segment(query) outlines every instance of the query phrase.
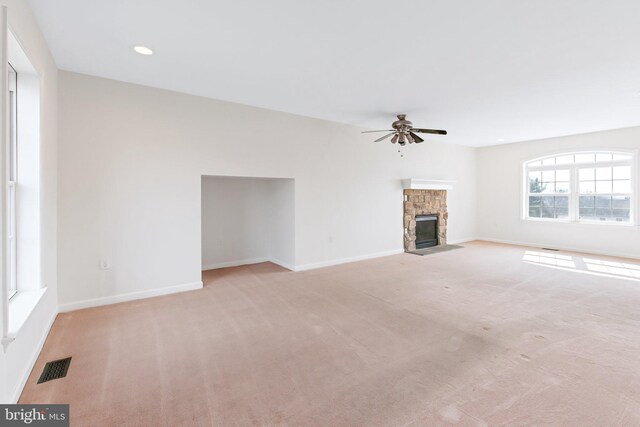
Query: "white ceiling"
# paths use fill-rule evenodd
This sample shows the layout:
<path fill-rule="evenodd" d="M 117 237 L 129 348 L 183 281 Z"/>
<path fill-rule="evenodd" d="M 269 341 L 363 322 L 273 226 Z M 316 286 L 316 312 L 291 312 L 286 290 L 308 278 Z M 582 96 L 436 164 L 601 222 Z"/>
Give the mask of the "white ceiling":
<path fill-rule="evenodd" d="M 199 0 L 29 0 L 60 69 L 62 69 L 372 128 L 388 128 L 396 113 L 407 113 L 416 126 L 448 129 L 450 136 L 430 137 L 474 147 L 519 141 L 640 125 L 640 2 L 636 0 L 420 0 L 410 1 L 350 0 L 245 0 L 223 1 Z M 147 58 L 131 51 L 134 44 L 148 45 L 156 52 Z"/>

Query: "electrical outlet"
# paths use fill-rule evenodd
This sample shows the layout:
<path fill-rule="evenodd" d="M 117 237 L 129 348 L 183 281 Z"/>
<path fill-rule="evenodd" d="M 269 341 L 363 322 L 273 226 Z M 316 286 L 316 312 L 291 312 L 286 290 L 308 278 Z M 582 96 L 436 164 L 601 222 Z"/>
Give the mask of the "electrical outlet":
<path fill-rule="evenodd" d="M 111 267 L 110 261 L 107 259 L 104 259 L 100 260 L 100 268 L 103 270 L 109 270 Z"/>

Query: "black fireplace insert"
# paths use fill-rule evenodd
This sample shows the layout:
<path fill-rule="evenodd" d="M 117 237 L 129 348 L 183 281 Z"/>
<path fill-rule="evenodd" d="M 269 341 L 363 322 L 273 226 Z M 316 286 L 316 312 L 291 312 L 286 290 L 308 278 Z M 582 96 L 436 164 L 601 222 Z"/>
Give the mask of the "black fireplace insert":
<path fill-rule="evenodd" d="M 419 249 L 438 245 L 438 215 L 416 215 L 416 249 Z"/>

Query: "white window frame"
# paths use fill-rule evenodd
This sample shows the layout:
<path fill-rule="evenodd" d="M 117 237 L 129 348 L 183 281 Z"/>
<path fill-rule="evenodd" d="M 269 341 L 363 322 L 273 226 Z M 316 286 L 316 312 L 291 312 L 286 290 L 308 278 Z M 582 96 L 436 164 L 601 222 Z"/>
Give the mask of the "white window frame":
<path fill-rule="evenodd" d="M 615 149 L 586 149 L 577 151 L 549 153 L 543 156 L 525 160 L 522 164 L 522 219 L 528 221 L 613 226 L 637 226 L 638 202 L 638 169 L 637 165 L 638 159 L 637 150 Z M 605 195 L 629 195 L 631 199 L 629 222 L 588 220 L 579 218 L 579 183 L 578 170 L 591 167 L 611 167 L 613 166 L 631 166 L 631 193 L 618 194 L 609 192 Z M 529 172 L 534 171 L 555 170 L 568 169 L 570 174 L 570 193 L 530 193 Z M 529 217 L 529 195 L 552 196 L 569 196 L 568 213 L 568 218 L 545 218 Z M 610 154 L 630 156 L 630 159 L 582 163 L 575 163 L 532 166 L 533 163 L 556 157 L 581 154 Z"/>
<path fill-rule="evenodd" d="M 15 36 L 8 28 L 7 6 L 0 6 L 0 38 L 7 42 L 0 44 L 0 65 L 3 75 L 0 109 L 3 131 L 1 136 L 2 147 L 0 154 L 4 167 L 4 174 L 0 176 L 1 210 L 2 223 L 0 229 L 2 237 L 2 251 L 0 262 L 2 269 L 0 297 L 2 320 L 2 336 L 0 341 L 5 350 L 15 339 L 48 289 L 42 279 L 41 244 L 41 211 L 40 116 L 42 77 Z M 10 126 L 9 91 L 9 61 L 16 72 L 16 90 L 15 117 L 18 122 L 15 127 L 16 156 L 12 156 L 9 131 Z M 16 160 L 15 168 L 9 168 L 11 156 Z M 15 282 L 9 278 L 10 265 L 14 274 Z M 8 203 L 12 199 L 14 208 L 9 209 Z M 10 211 L 14 212 L 13 220 L 8 219 Z M 10 245 L 10 235 L 16 243 Z M 8 256 L 12 250 L 14 257 Z M 10 169 L 17 173 L 11 175 Z M 11 287 L 10 281 L 16 284 Z"/>
<path fill-rule="evenodd" d="M 14 88 L 10 83 L 7 88 L 9 94 L 8 99 L 8 120 L 9 126 L 8 139 L 8 148 L 7 152 L 9 169 L 7 172 L 7 212 L 6 216 L 7 226 L 7 275 L 8 297 L 10 299 L 17 294 L 17 226 L 16 222 L 17 214 L 16 196 L 18 187 L 17 182 L 17 152 L 18 148 L 17 141 L 17 84 L 18 74 L 11 64 L 8 62 L 8 71 L 15 73 L 16 79 Z"/>

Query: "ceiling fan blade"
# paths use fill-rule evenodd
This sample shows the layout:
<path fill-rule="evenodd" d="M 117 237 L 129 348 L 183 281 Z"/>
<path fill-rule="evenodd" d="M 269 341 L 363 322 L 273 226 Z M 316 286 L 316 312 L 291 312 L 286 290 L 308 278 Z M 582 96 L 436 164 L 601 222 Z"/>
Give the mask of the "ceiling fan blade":
<path fill-rule="evenodd" d="M 368 133 L 385 132 L 394 132 L 394 130 L 375 130 L 371 131 L 364 131 L 360 133 Z"/>
<path fill-rule="evenodd" d="M 414 133 L 412 132 L 410 132 L 411 137 L 414 139 L 415 143 L 420 143 L 424 141 L 424 139 L 423 139 Z"/>
<path fill-rule="evenodd" d="M 394 132 L 391 133 L 386 135 L 380 138 L 379 138 L 373 142 L 379 142 L 390 137 L 396 133 Z"/>
<path fill-rule="evenodd" d="M 412 128 L 411 130 L 412 132 L 421 133 L 437 134 L 442 135 L 447 135 L 447 131 L 445 130 L 425 129 L 416 128 Z"/>

